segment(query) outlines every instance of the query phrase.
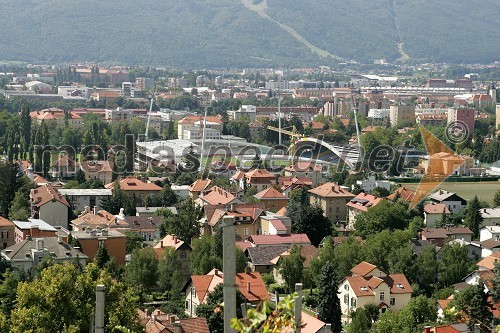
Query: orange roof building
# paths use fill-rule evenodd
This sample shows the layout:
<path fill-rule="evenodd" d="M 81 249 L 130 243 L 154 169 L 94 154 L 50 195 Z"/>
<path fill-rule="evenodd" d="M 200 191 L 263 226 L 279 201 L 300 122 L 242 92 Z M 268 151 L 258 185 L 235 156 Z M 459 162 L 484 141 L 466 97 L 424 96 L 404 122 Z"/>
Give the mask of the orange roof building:
<path fill-rule="evenodd" d="M 347 208 L 346 204 L 356 196 L 336 183 L 326 183 L 308 191 L 310 195 L 310 205 L 316 205 L 322 208 L 325 216 L 332 222 L 339 222 L 346 221 L 347 217 Z"/>
<path fill-rule="evenodd" d="M 351 269 L 352 275 L 346 277 L 339 283 L 339 297 L 341 300 L 341 307 L 344 320 L 347 321 L 350 314 L 358 308 L 360 308 L 370 303 L 375 303 L 382 312 L 386 310 L 398 311 L 405 307 L 411 299 L 411 295 L 413 291 L 411 286 L 404 274 L 387 274 L 374 265 L 367 262 L 362 262 Z"/>
<path fill-rule="evenodd" d="M 30 199 L 32 212 L 34 217 L 41 219 L 53 226 L 61 226 L 67 229 L 68 225 L 68 209 L 70 206 L 66 199 L 52 186 L 50 184 L 46 184 L 30 191 Z"/>
<path fill-rule="evenodd" d="M 281 209 L 285 208 L 288 202 L 288 198 L 282 193 L 273 187 L 270 187 L 258 193 L 253 196 L 261 201 L 265 205 L 266 209 L 270 211 L 275 212 Z"/>
<path fill-rule="evenodd" d="M 143 205 L 144 199 L 147 195 L 152 194 L 154 195 L 159 193 L 162 189 L 161 187 L 153 183 L 147 183 L 137 178 L 123 178 L 118 181 L 119 188 L 124 191 L 128 196 L 136 198 L 136 203 L 141 206 Z M 114 182 L 105 185 L 105 188 L 114 190 Z"/>
<path fill-rule="evenodd" d="M 107 228 L 129 228 L 129 224 L 125 221 L 125 217 L 122 210 L 121 215 L 116 216 L 104 210 L 95 210 L 97 208 L 91 209 L 87 206 L 84 211 L 75 219 L 71 221 L 71 225 L 74 231 L 84 231 L 88 229 L 93 230 L 98 228 L 102 229 Z"/>

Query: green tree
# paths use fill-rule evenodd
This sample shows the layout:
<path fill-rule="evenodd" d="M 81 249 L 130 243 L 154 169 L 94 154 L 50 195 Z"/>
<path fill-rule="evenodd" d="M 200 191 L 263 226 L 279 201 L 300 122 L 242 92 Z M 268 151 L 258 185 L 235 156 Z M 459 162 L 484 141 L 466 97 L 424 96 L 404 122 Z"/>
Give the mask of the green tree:
<path fill-rule="evenodd" d="M 420 296 L 411 299 L 409 303 L 402 309 L 398 315 L 400 323 L 404 328 L 410 332 L 422 332 L 424 326 L 434 322 L 437 318 L 435 301 L 424 296 L 420 294 Z"/>
<path fill-rule="evenodd" d="M 364 308 L 359 308 L 353 313 L 351 322 L 348 327 L 348 332 L 350 333 L 367 332 L 371 329 L 372 323 L 369 314 Z M 336 332 L 338 331 L 333 331 Z"/>
<path fill-rule="evenodd" d="M 176 254 L 175 249 L 171 248 L 166 248 L 161 255 L 158 264 L 158 285 L 160 290 L 167 291 L 179 291 L 180 284 L 182 283 L 182 278 L 180 274 L 181 263 Z"/>
<path fill-rule="evenodd" d="M 10 208 L 9 215 L 9 219 L 13 221 L 27 221 L 30 216 L 30 204 L 29 197 L 21 190 L 16 192 Z"/>
<path fill-rule="evenodd" d="M 153 291 L 157 283 L 158 275 L 158 261 L 152 248 L 141 248 L 133 251 L 131 255 L 131 259 L 129 263 L 125 268 L 124 279 L 127 285 L 133 288 L 137 288 L 139 291 L 147 293 Z"/>
<path fill-rule="evenodd" d="M 200 304 L 197 308 L 196 315 L 199 317 L 206 317 L 210 332 L 215 333 L 224 333 L 223 298 L 223 286 L 224 285 L 220 284 L 215 287 L 213 291 L 208 293 L 206 297 L 207 299 L 206 304 Z M 237 318 L 241 318 L 241 304 L 246 302 L 245 298 L 238 289 L 236 296 L 236 310 Z"/>
<path fill-rule="evenodd" d="M 248 260 L 247 258 L 241 249 L 237 247 L 236 250 L 236 272 L 239 273 L 244 273 L 246 268 L 248 265 Z"/>
<path fill-rule="evenodd" d="M 361 243 L 358 240 L 351 236 L 335 248 L 334 255 L 335 253 L 335 261 L 337 268 L 338 274 L 340 277 L 344 277 L 350 275 L 350 271 L 352 268 L 363 260 L 362 247 Z"/>
<path fill-rule="evenodd" d="M 409 216 L 408 218 L 407 207 L 399 203 L 393 204 L 386 200 L 382 200 L 379 204 L 373 207 L 368 210 L 357 215 L 355 221 L 355 227 L 357 234 L 365 238 L 369 235 L 374 234 L 386 229 L 391 230 L 404 229 L 408 226 Z"/>
<path fill-rule="evenodd" d="M 451 306 L 455 307 L 458 312 L 462 312 L 468 320 L 468 327 L 473 332 L 475 323 L 480 325 L 480 332 L 485 332 L 483 333 L 491 332 L 489 325 L 491 324 L 493 317 L 491 310 L 492 306 L 488 299 L 489 295 L 484 290 L 484 285 L 481 280 L 477 285 L 472 285 L 467 287 L 458 293 L 450 305 Z"/>
<path fill-rule="evenodd" d="M 340 301 L 338 295 L 338 276 L 332 262 L 328 262 L 322 267 L 318 282 L 318 297 L 319 301 L 317 309 L 320 320 L 331 324 L 334 332 L 340 332 L 342 329 Z"/>
<path fill-rule="evenodd" d="M 459 282 L 474 269 L 473 264 L 469 261 L 468 256 L 467 248 L 457 243 L 448 243 L 443 246 L 439 253 L 438 270 L 438 282 L 440 287 L 446 287 Z"/>
<path fill-rule="evenodd" d="M 420 290 L 423 290 L 428 297 L 431 294 L 435 283 L 438 271 L 438 264 L 436 255 L 436 251 L 433 245 L 425 248 L 421 254 L 416 258 L 414 266 L 414 271 L 418 274 L 414 274 Z"/>
<path fill-rule="evenodd" d="M 17 271 L 8 270 L 2 274 L 2 281 L 0 284 L 0 311 L 6 318 L 10 318 L 11 312 L 15 307 L 15 303 L 17 294 L 17 286 L 22 280 L 21 272 Z"/>
<path fill-rule="evenodd" d="M 5 216 L 9 216 L 9 211 L 15 196 L 15 194 L 21 187 L 24 183 L 23 181 L 23 177 L 19 171 L 19 166 L 15 163 L 8 162 L 6 163 L 0 163 L 0 187 L 3 191 L 0 191 L 0 215 Z"/>
<path fill-rule="evenodd" d="M 137 232 L 127 231 L 126 233 L 125 231 L 126 239 L 126 253 L 129 254 L 133 252 L 136 249 L 142 248 L 143 244 L 143 240 L 141 236 Z"/>
<path fill-rule="evenodd" d="M 496 261 L 493 272 L 493 276 L 490 282 L 492 283 L 493 287 L 490 291 L 492 298 L 493 301 L 496 305 L 496 303 L 500 303 L 500 264 Z"/>
<path fill-rule="evenodd" d="M 159 196 L 161 200 L 162 207 L 168 207 L 173 205 L 177 203 L 178 199 L 176 193 L 171 189 L 170 185 L 166 184 L 162 189 Z"/>
<path fill-rule="evenodd" d="M 198 225 L 198 216 L 200 211 L 199 207 L 195 205 L 191 199 L 185 201 L 184 201 L 177 207 L 178 211 L 178 215 L 167 214 L 163 219 L 162 223 L 164 226 L 166 233 L 175 235 L 189 244 L 194 239 L 200 236 L 200 229 Z"/>
<path fill-rule="evenodd" d="M 93 264 L 88 264 L 82 272 L 73 265 L 68 263 L 64 265 L 53 265 L 42 271 L 40 276 L 29 282 L 21 282 L 18 287 L 16 300 L 17 304 L 12 312 L 11 325 L 11 333 L 34 332 L 88 332 L 90 328 L 90 322 L 91 314 L 95 312 L 95 288 L 97 284 L 105 284 L 105 330 L 112 333 L 117 326 L 124 326 L 136 331 L 142 331 L 137 314 L 137 298 L 122 284 L 113 280 L 105 271 L 101 271 Z"/>
<path fill-rule="evenodd" d="M 79 184 L 83 184 L 87 181 L 86 180 L 85 174 L 81 168 L 78 168 L 75 174 L 74 180 L 78 182 Z"/>
<path fill-rule="evenodd" d="M 499 207 L 500 205 L 500 190 L 497 190 L 494 196 L 493 201 L 493 207 Z"/>
<path fill-rule="evenodd" d="M 286 209 L 286 215 L 292 219 L 292 223 L 297 216 L 301 208 L 305 206 L 305 205 L 309 205 L 309 195 L 307 191 L 302 186 L 300 188 L 293 190 L 290 194 Z"/>
<path fill-rule="evenodd" d="M 94 261 L 97 266 L 98 267 L 102 269 L 105 265 L 110 259 L 110 256 L 108 251 L 105 245 L 103 244 L 101 247 L 100 245 L 95 256 Z"/>
<path fill-rule="evenodd" d="M 25 157 L 24 155 L 30 150 L 31 140 L 31 125 L 32 121 L 31 119 L 29 105 L 23 104 L 21 108 L 20 116 L 20 120 L 21 146 L 22 154 L 21 158 L 24 159 Z"/>
<path fill-rule="evenodd" d="M 215 268 L 222 269 L 222 259 L 220 255 L 218 257 L 215 244 L 215 237 L 207 235 L 203 235 L 198 239 L 194 239 L 192 244 L 192 248 L 190 268 L 192 274 L 197 275 L 202 275 L 206 274 Z"/>
<path fill-rule="evenodd" d="M 469 201 L 465 210 L 464 222 L 465 226 L 469 227 L 473 233 L 474 240 L 479 238 L 479 229 L 481 224 L 483 220 L 480 210 L 481 208 L 481 204 L 476 194 L 473 199 Z"/>
<path fill-rule="evenodd" d="M 323 215 L 323 211 L 321 207 L 317 206 L 305 205 L 300 209 L 296 218 L 292 222 L 292 233 L 306 233 L 310 240 L 312 245 L 318 246 L 324 237 L 332 234 L 332 225 L 328 218 Z"/>
<path fill-rule="evenodd" d="M 285 282 L 287 288 L 289 292 L 293 292 L 295 288 L 295 284 L 303 281 L 303 264 L 305 259 L 301 254 L 301 249 L 299 245 L 294 245 L 290 250 L 290 254 L 286 256 L 281 256 L 279 264 L 279 271 Z"/>

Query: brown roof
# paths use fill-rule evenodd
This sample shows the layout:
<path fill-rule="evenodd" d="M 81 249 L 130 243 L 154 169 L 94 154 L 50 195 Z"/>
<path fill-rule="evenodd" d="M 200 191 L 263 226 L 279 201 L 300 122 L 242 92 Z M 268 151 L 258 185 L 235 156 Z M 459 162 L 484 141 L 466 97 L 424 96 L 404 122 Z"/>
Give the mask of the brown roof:
<path fill-rule="evenodd" d="M 408 202 L 410 202 L 412 201 L 415 194 L 415 191 L 409 190 L 404 187 L 400 187 L 393 193 L 386 198 L 393 201 L 397 196 L 402 199 Z"/>
<path fill-rule="evenodd" d="M 9 220 L 5 218 L 0 216 L 0 227 L 14 227 L 14 223 Z"/>
<path fill-rule="evenodd" d="M 347 280 L 356 296 L 370 296 L 374 294 L 373 289 L 377 287 L 382 283 L 388 284 L 391 294 L 403 294 L 412 293 L 413 289 L 406 278 L 404 274 L 389 274 L 389 275 L 381 277 L 348 276 L 343 280 Z"/>
<path fill-rule="evenodd" d="M 446 213 L 444 214 L 449 214 L 450 212 L 446 204 L 436 203 L 428 203 L 424 205 L 424 212 L 428 214 L 441 214 Z"/>
<path fill-rule="evenodd" d="M 207 218 L 208 223 L 212 226 L 215 226 L 217 223 L 223 216 L 228 215 L 235 216 L 236 218 L 240 218 L 240 222 L 245 222 L 246 217 L 249 223 L 253 223 L 265 210 L 265 205 L 262 203 L 256 203 L 254 204 L 240 204 L 226 205 L 222 204 L 218 205 L 208 205 L 204 206 L 205 215 Z"/>
<path fill-rule="evenodd" d="M 276 215 L 281 216 L 286 216 L 286 211 L 287 213 L 286 207 L 284 207 L 282 208 L 275 213 Z"/>
<path fill-rule="evenodd" d="M 491 249 L 500 247 L 500 242 L 493 238 L 480 242 L 481 246 L 488 249 Z"/>
<path fill-rule="evenodd" d="M 113 167 L 111 162 L 107 161 L 86 161 L 82 162 L 81 167 L 85 173 L 106 172 L 111 172 L 113 171 Z"/>
<path fill-rule="evenodd" d="M 447 228 L 427 228 L 423 229 L 420 233 L 422 238 L 429 239 L 443 239 L 451 237 L 453 235 L 467 234 L 472 235 L 473 233 L 469 228 L 465 227 L 451 227 Z"/>
<path fill-rule="evenodd" d="M 267 178 L 271 180 L 277 179 L 276 178 L 276 176 L 265 169 L 255 169 L 245 173 L 245 177 L 248 178 Z"/>
<path fill-rule="evenodd" d="M 362 276 L 365 276 L 378 267 L 370 263 L 363 261 L 357 265 L 351 269 L 351 273 Z"/>
<path fill-rule="evenodd" d="M 122 190 L 127 191 L 161 191 L 162 189 L 161 187 L 155 184 L 151 183 L 147 183 L 142 181 L 137 178 L 124 178 L 120 180 L 119 181 L 119 185 Z M 114 182 L 107 184 L 104 186 L 109 189 L 113 189 L 114 187 Z"/>
<path fill-rule="evenodd" d="M 57 167 L 74 167 L 79 164 L 77 163 L 67 154 L 63 156 L 62 156 L 52 164 L 52 166 Z"/>
<path fill-rule="evenodd" d="M 114 215 L 104 210 L 98 210 L 95 215 L 93 211 L 90 210 L 86 212 L 85 211 L 77 218 L 71 221 L 72 224 L 78 226 L 82 226 L 86 225 L 94 227 L 101 227 L 103 228 L 116 226 L 115 227 L 121 226 L 119 227 L 127 227 L 130 225 L 124 220 L 122 220 Z"/>
<path fill-rule="evenodd" d="M 244 178 L 245 174 L 243 171 L 239 170 L 231 177 L 231 179 L 236 180 L 238 180 Z"/>
<path fill-rule="evenodd" d="M 162 218 L 161 216 L 126 216 L 124 220 L 129 226 L 130 226 L 131 230 L 144 230 L 142 231 L 150 230 L 154 230 L 158 229 L 159 225 L 161 224 Z"/>
<path fill-rule="evenodd" d="M 484 258 L 476 264 L 477 266 L 491 270 L 493 270 L 495 267 L 495 263 L 500 262 L 500 252 L 494 252 L 489 256 Z"/>
<path fill-rule="evenodd" d="M 382 198 L 369 194 L 364 194 L 366 193 L 360 192 L 355 198 L 351 199 L 352 200 L 345 205 L 361 211 L 367 211 L 369 207 L 370 208 L 375 206 L 381 202 Z"/>
<path fill-rule="evenodd" d="M 45 184 L 36 189 L 32 189 L 30 193 L 30 197 L 34 206 L 40 207 L 47 203 L 51 201 L 54 202 L 59 202 L 69 207 L 71 207 L 67 201 L 51 184 Z"/>
<path fill-rule="evenodd" d="M 330 182 L 319 186 L 308 191 L 309 193 L 322 197 L 350 197 L 354 198 L 356 196 L 355 195 L 346 190 L 342 188 L 336 183 L 334 183 Z"/>
<path fill-rule="evenodd" d="M 180 124 L 193 124 L 199 121 L 205 120 L 203 116 L 187 116 L 177 122 Z M 216 116 L 208 116 L 205 118 L 206 122 L 210 122 L 215 123 L 222 124 L 222 122 L 220 118 Z"/>
<path fill-rule="evenodd" d="M 252 235 L 247 238 L 248 240 L 257 246 L 274 245 L 298 244 L 311 245 L 310 240 L 306 234 L 289 234 L 285 235 Z"/>
<path fill-rule="evenodd" d="M 312 260 L 318 255 L 318 250 L 315 246 L 311 245 L 303 245 L 301 246 L 300 247 L 300 253 L 303 258 L 304 258 L 303 267 L 305 268 L 309 268 Z M 289 249 L 279 255 L 279 257 L 288 256 L 290 255 L 291 251 L 290 249 Z M 277 263 L 277 260 L 273 261 Z M 277 259 L 279 258 L 274 258 Z"/>
<path fill-rule="evenodd" d="M 190 192 L 201 192 L 208 188 L 212 181 L 209 179 L 198 179 L 192 184 L 191 185 L 189 189 Z"/>
<path fill-rule="evenodd" d="M 210 192 L 198 198 L 210 205 L 228 204 L 235 200 L 236 198 L 233 194 L 220 187 L 216 186 L 213 186 L 210 190 Z"/>
<path fill-rule="evenodd" d="M 270 187 L 254 195 L 254 197 L 255 197 L 262 200 L 271 199 L 275 200 L 276 199 L 288 200 L 288 198 L 282 193 L 273 187 Z"/>

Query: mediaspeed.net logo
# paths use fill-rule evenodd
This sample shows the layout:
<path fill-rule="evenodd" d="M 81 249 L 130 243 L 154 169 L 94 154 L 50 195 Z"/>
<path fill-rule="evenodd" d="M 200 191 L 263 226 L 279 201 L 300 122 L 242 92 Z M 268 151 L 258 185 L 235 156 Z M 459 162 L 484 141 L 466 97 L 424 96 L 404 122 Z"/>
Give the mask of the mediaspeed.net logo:
<path fill-rule="evenodd" d="M 409 209 L 413 208 L 417 205 L 426 197 L 432 193 L 452 174 L 465 163 L 465 159 L 457 154 L 448 146 L 424 127 L 420 126 L 420 131 L 429 157 L 427 167 L 424 176 L 422 177 L 410 203 Z M 447 125 L 445 132 L 447 140 L 456 144 L 463 143 L 468 139 L 470 132 L 466 124 L 460 121 L 456 121 Z"/>

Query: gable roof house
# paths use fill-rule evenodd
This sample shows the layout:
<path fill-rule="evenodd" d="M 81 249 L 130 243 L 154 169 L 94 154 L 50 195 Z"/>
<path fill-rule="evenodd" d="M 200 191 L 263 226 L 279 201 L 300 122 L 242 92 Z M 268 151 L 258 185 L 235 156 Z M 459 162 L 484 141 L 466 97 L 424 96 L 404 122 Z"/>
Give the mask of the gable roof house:
<path fill-rule="evenodd" d="M 85 266 L 89 258 L 83 253 L 77 249 L 74 248 L 62 240 L 61 237 L 49 237 L 45 238 L 38 238 L 34 239 L 30 238 L 26 239 L 7 248 L 1 251 L 2 257 L 9 262 L 13 268 L 18 268 L 32 274 L 34 273 L 34 268 L 46 258 L 52 259 L 55 263 L 74 262 L 75 259 L 78 259 L 81 265 Z"/>
<path fill-rule="evenodd" d="M 52 166 L 50 173 L 51 177 L 60 179 L 64 179 L 73 178 L 79 166 L 78 162 L 75 161 L 69 154 L 65 154 L 55 161 Z"/>
<path fill-rule="evenodd" d="M 273 275 L 276 283 L 280 284 L 284 284 L 285 280 L 281 274 L 279 268 L 280 268 L 280 264 L 283 259 L 291 254 L 291 247 L 285 251 L 281 253 L 271 260 L 271 263 L 274 264 L 273 269 Z M 303 268 L 306 269 L 310 267 L 313 258 L 318 255 L 318 250 L 315 246 L 311 245 L 304 245 L 300 247 L 300 254 L 304 259 L 303 264 Z"/>
<path fill-rule="evenodd" d="M 42 220 L 53 226 L 61 226 L 68 229 L 69 203 L 52 185 L 46 184 L 30 191 L 30 197 L 32 217 L 41 219 Z"/>
<path fill-rule="evenodd" d="M 228 191 L 222 188 L 217 186 L 213 186 L 210 190 L 205 193 L 202 193 L 195 201 L 196 204 L 200 206 L 211 205 L 229 205 L 235 203 L 242 203 L 238 198 Z"/>
<path fill-rule="evenodd" d="M 113 174 L 113 163 L 109 161 L 101 160 L 103 161 L 97 161 L 92 160 L 88 161 L 81 162 L 81 168 L 85 175 L 87 181 L 90 180 L 101 180 L 105 184 L 112 182 Z"/>
<path fill-rule="evenodd" d="M 266 209 L 270 211 L 275 212 L 285 207 L 288 202 L 288 198 L 282 193 L 273 187 L 269 187 L 253 196 L 261 201 L 265 205 Z"/>
<path fill-rule="evenodd" d="M 456 213 L 462 211 L 467 206 L 467 201 L 455 193 L 453 192 L 449 192 L 441 189 L 434 193 L 429 196 L 432 202 L 446 205 L 448 209 L 451 213 Z"/>
<path fill-rule="evenodd" d="M 469 228 L 465 227 L 447 227 L 445 228 L 425 228 L 420 231 L 419 232 L 420 239 L 429 241 L 440 247 L 444 246 L 446 239 L 461 239 L 468 242 L 471 242 L 473 233 Z"/>
<path fill-rule="evenodd" d="M 121 229 L 126 228 L 124 229 L 129 229 L 129 224 L 125 221 L 125 217 L 122 209 L 119 215 L 114 215 L 104 210 L 97 210 L 95 206 L 93 210 L 88 207 L 85 207 L 85 210 L 75 219 L 71 221 L 71 226 L 74 231 L 84 231 L 88 229 L 93 230 L 98 228 L 102 229 L 106 228 Z"/>
<path fill-rule="evenodd" d="M 135 197 L 137 206 L 144 206 L 143 203 L 146 196 L 150 194 L 154 195 L 159 193 L 162 189 L 161 187 L 155 184 L 151 183 L 147 183 L 137 178 L 133 177 L 126 177 L 128 178 L 123 178 L 118 181 L 118 184 L 121 190 L 122 190 L 130 197 Z M 114 190 L 114 182 L 105 185 L 105 189 L 106 188 Z"/>
<path fill-rule="evenodd" d="M 275 265 L 272 260 L 289 249 L 290 245 L 281 245 L 283 246 L 263 247 L 250 247 L 245 250 L 245 253 L 248 258 L 249 266 L 252 271 L 262 273 L 270 273 Z"/>
<path fill-rule="evenodd" d="M 287 177 L 306 177 L 312 180 L 312 186 L 317 186 L 325 182 L 325 178 L 323 176 L 323 171 L 320 165 L 314 163 L 308 162 L 298 162 L 284 168 L 284 175 Z"/>
<path fill-rule="evenodd" d="M 349 218 L 347 227 L 353 229 L 354 229 L 354 223 L 358 214 L 368 211 L 368 209 L 374 207 L 381 202 L 382 198 L 369 194 L 361 192 L 355 197 L 349 201 L 346 205 L 348 210 L 348 214 Z"/>
<path fill-rule="evenodd" d="M 190 185 L 189 190 L 189 196 L 194 200 L 198 199 L 202 192 L 206 191 L 208 189 L 212 182 L 213 181 L 207 178 L 208 179 L 200 179 L 196 180 L 193 184 Z"/>
<path fill-rule="evenodd" d="M 155 240 L 159 237 L 159 233 L 158 229 L 162 221 L 162 216 L 125 216 L 123 221 L 128 224 L 130 231 L 135 233 L 139 235 L 144 241 L 151 241 Z"/>
<path fill-rule="evenodd" d="M 382 271 L 376 266 L 366 262 L 362 262 L 351 269 L 352 275 L 344 278 L 339 285 L 339 298 L 341 302 L 341 308 L 344 322 L 346 322 L 353 311 L 370 303 L 376 304 L 382 313 L 388 310 L 394 311 L 398 311 L 408 304 L 411 298 L 412 288 L 404 274 L 388 274 Z"/>
<path fill-rule="evenodd" d="M 159 259 L 166 249 L 172 249 L 176 253 L 177 257 L 181 263 L 181 271 L 183 275 L 187 276 L 190 272 L 190 259 L 192 250 L 191 246 L 182 240 L 173 235 L 167 235 L 157 243 L 154 247 L 154 251 Z"/>
<path fill-rule="evenodd" d="M 196 316 L 196 310 L 199 305 L 207 302 L 207 295 L 214 290 L 216 286 L 223 283 L 223 274 L 220 270 L 214 269 L 206 275 L 192 275 L 184 286 L 183 290 L 186 294 L 186 303 L 185 313 L 192 317 Z M 256 272 L 250 273 L 237 273 L 236 275 L 235 284 L 247 301 L 253 304 L 257 304 L 264 300 L 269 300 L 270 298 L 260 273 Z"/>
<path fill-rule="evenodd" d="M 203 207 L 205 216 L 201 221 L 204 233 L 211 234 L 215 234 L 219 224 L 224 216 L 234 216 L 236 224 L 235 227 L 237 240 L 242 240 L 252 234 L 259 233 L 261 229 L 259 217 L 265 214 L 265 207 L 263 203 L 247 204 L 233 204 L 226 205 L 224 204 L 214 205 L 207 205 Z"/>
<path fill-rule="evenodd" d="M 450 215 L 451 213 L 447 205 L 443 203 L 438 203 L 432 202 L 424 205 L 424 222 L 427 228 L 428 227 L 434 228 L 438 222 L 442 219 L 443 214 L 446 216 Z"/>
<path fill-rule="evenodd" d="M 332 222 L 346 221 L 347 215 L 347 209 L 346 204 L 356 196 L 340 186 L 336 183 L 331 182 L 319 186 L 308 191 L 310 195 L 310 204 L 320 206 L 323 210 L 324 215 Z"/>

